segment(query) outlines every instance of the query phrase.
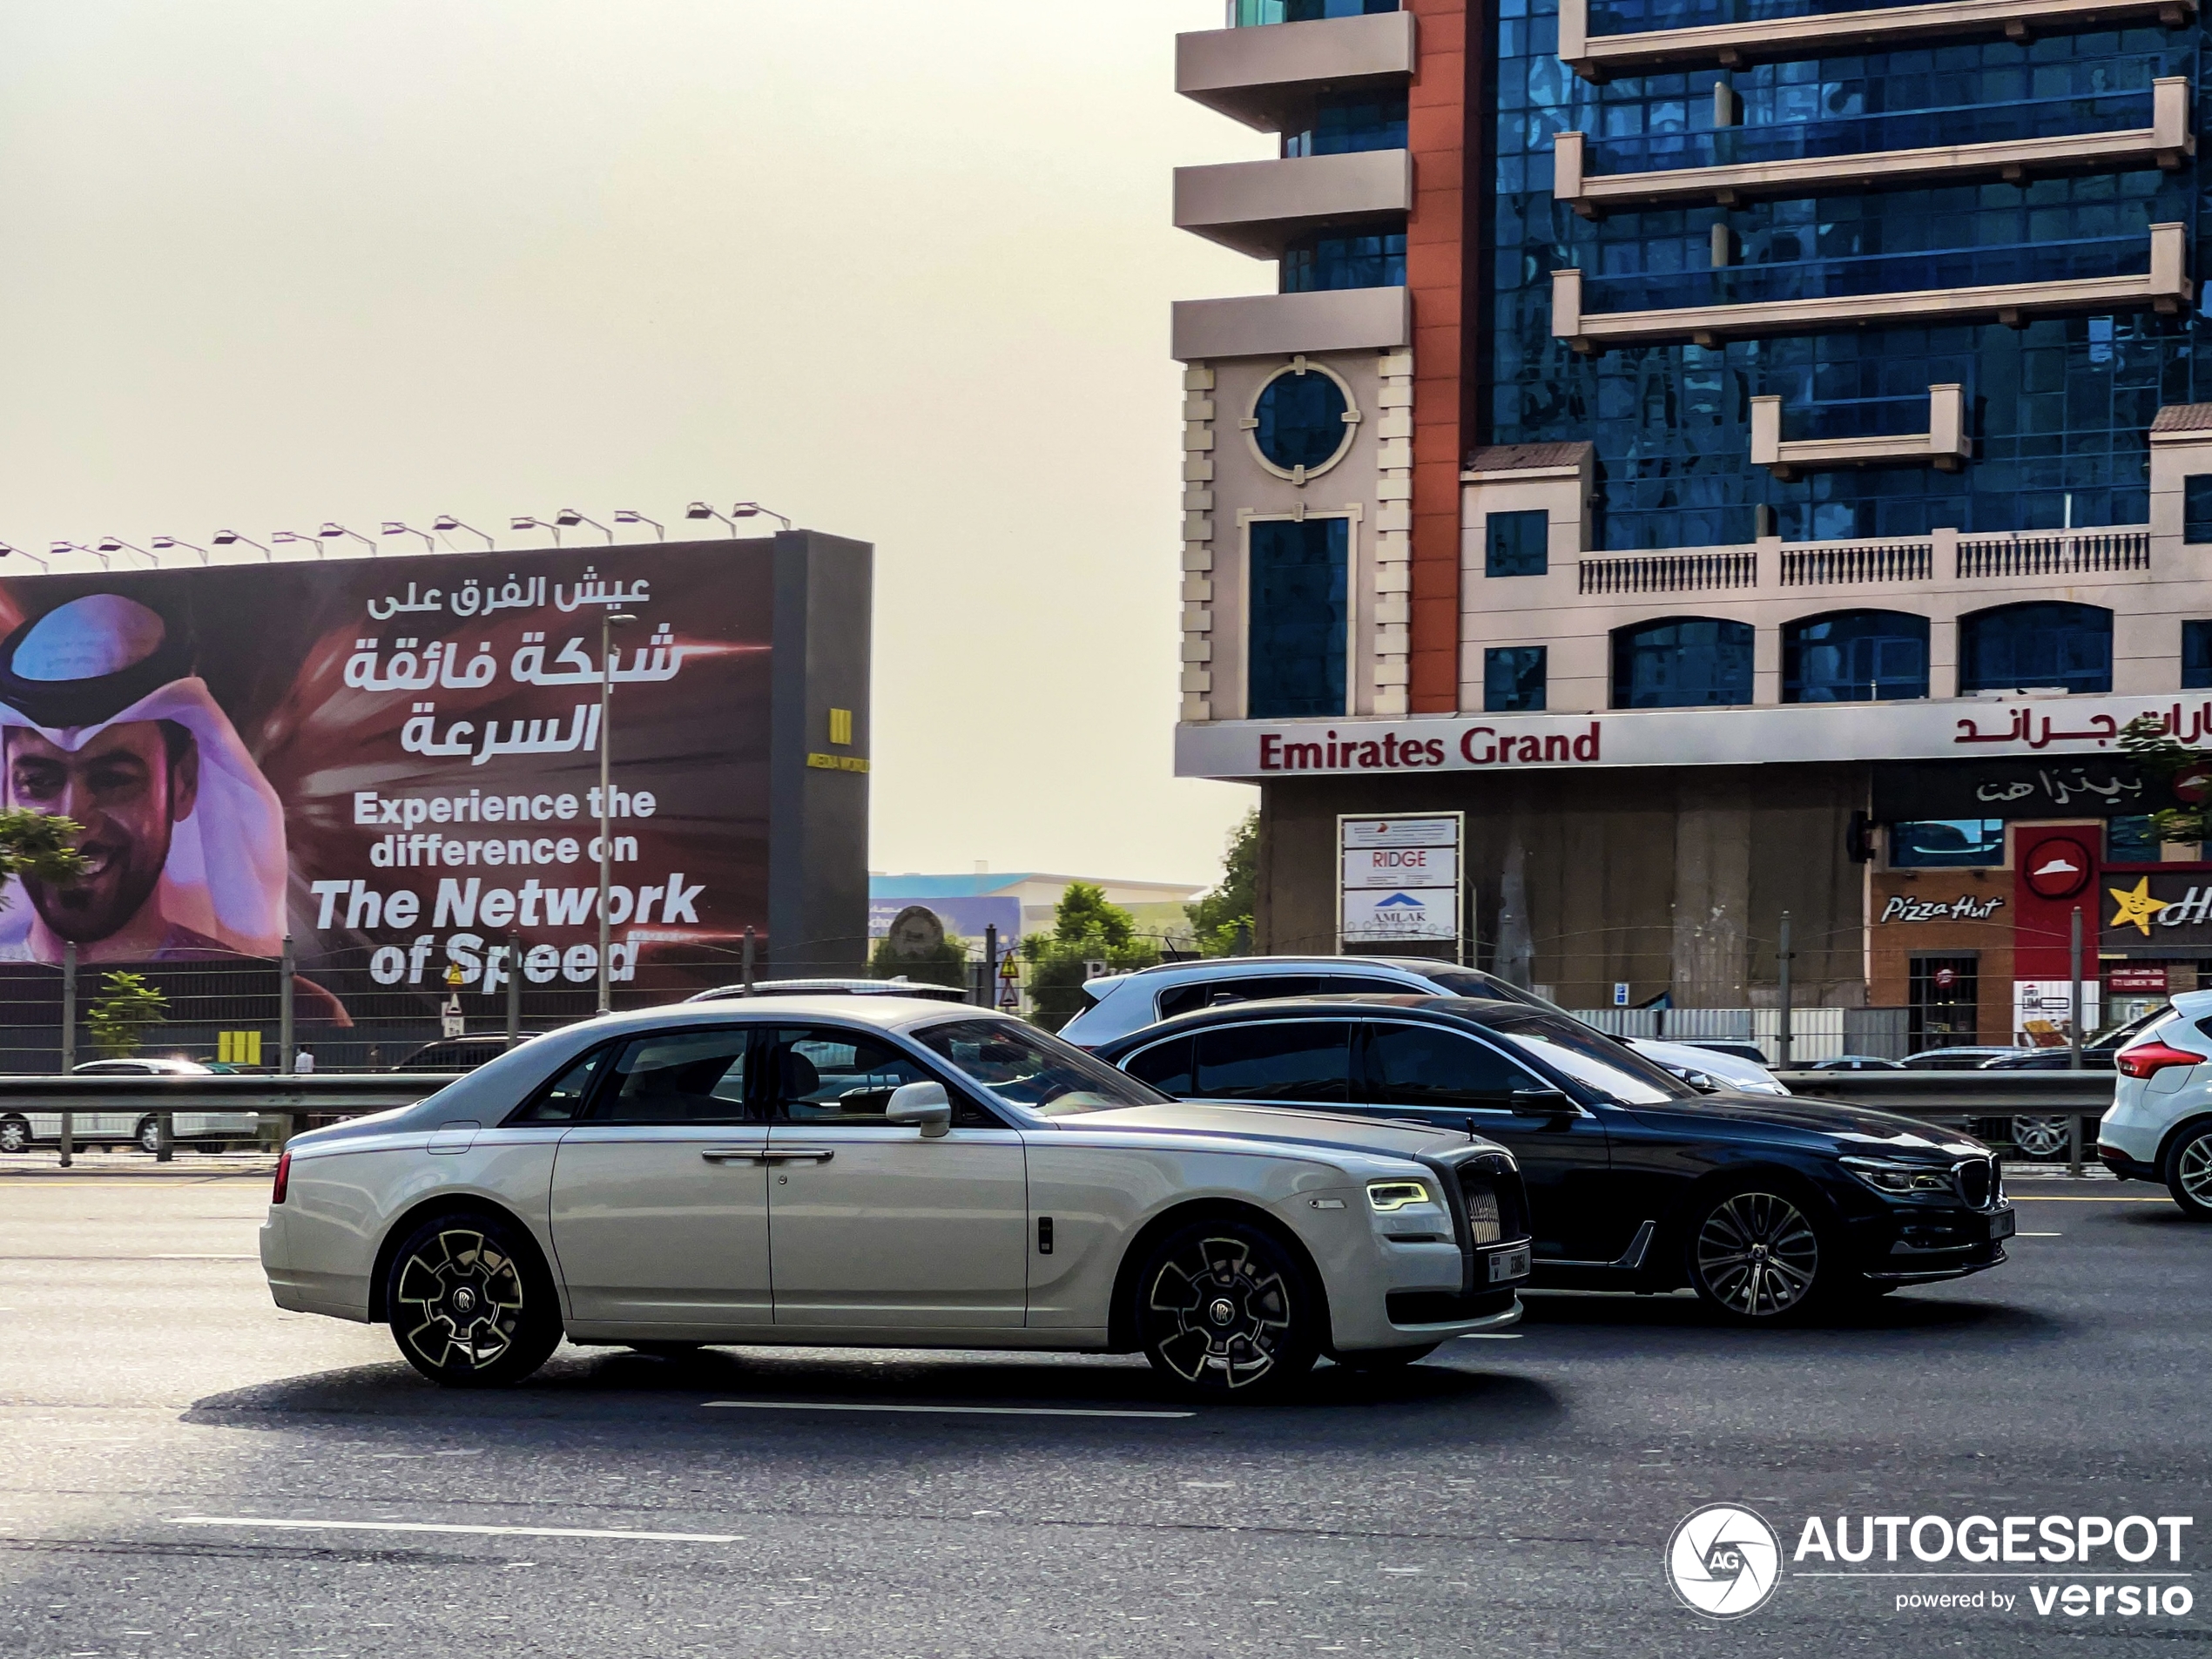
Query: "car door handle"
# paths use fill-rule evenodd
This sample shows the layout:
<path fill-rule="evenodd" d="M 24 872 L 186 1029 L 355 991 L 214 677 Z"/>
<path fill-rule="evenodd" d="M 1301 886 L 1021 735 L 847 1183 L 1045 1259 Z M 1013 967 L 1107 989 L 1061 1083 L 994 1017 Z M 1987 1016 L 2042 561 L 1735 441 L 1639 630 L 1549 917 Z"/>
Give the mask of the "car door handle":
<path fill-rule="evenodd" d="M 767 1162 L 769 1155 L 760 1149 L 736 1148 L 709 1148 L 702 1150 L 700 1156 L 704 1161 L 717 1164 L 738 1162 L 762 1163 Z"/>
<path fill-rule="evenodd" d="M 769 1150 L 760 1155 L 764 1162 L 772 1163 L 799 1162 L 828 1163 L 834 1156 L 833 1150 L 822 1148 L 779 1148 Z"/>

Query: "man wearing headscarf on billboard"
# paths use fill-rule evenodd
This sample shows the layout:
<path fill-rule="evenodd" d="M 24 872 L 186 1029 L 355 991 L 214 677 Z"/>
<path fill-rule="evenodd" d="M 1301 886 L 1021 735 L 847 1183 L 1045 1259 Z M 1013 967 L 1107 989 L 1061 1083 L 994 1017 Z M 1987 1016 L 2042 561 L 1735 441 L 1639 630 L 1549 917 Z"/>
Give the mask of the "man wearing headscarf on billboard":
<path fill-rule="evenodd" d="M 71 941 L 84 961 L 153 961 L 277 954 L 284 932 L 287 860 L 283 807 L 197 672 L 193 641 L 185 626 L 137 601 L 112 593 L 82 596 L 24 623 L 0 644 L 0 728 L 3 728 L 7 804 L 70 818 L 84 827 L 77 843 L 86 873 L 64 886 L 23 880 L 30 902 L 0 909 L 0 959 L 58 962 Z"/>

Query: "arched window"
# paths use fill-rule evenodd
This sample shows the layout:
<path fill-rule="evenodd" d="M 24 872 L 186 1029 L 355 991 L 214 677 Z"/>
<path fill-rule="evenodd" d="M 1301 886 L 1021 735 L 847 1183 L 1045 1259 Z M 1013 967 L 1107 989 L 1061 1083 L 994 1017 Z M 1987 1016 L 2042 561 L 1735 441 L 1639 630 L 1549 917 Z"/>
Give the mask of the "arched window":
<path fill-rule="evenodd" d="M 1784 626 L 1782 700 L 1786 703 L 1818 703 L 1927 698 L 1930 694 L 1928 660 L 1929 624 L 1925 617 L 1871 610 L 1834 612 L 1798 620 Z"/>
<path fill-rule="evenodd" d="M 1613 707 L 1629 708 L 1746 705 L 1752 701 L 1753 627 L 1747 624 L 1714 618 L 1670 617 L 1616 630 L 1613 634 Z"/>
<path fill-rule="evenodd" d="M 2031 602 L 1994 608 L 1960 618 L 1958 687 L 1960 696 L 1984 691 L 2060 689 L 2074 693 L 2107 692 L 2112 689 L 2112 613 L 2104 608 L 2060 602 Z"/>

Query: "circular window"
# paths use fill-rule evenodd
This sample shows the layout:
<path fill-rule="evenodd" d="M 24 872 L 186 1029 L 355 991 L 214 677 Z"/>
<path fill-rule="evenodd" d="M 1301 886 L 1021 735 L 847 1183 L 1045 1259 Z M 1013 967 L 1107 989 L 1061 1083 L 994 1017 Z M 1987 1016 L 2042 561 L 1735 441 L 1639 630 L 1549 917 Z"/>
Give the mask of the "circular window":
<path fill-rule="evenodd" d="M 1359 415 L 1352 405 L 1348 387 L 1332 372 L 1299 358 L 1270 379 L 1257 395 L 1247 425 L 1258 456 L 1269 469 L 1300 483 L 1336 464 L 1351 445 Z"/>

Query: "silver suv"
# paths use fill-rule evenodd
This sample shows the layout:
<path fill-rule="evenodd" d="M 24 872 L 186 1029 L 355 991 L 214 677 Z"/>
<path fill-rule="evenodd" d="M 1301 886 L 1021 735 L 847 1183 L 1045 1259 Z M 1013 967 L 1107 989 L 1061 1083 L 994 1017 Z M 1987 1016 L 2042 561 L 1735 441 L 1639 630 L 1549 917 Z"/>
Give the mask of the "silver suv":
<path fill-rule="evenodd" d="M 1174 963 L 1087 981 L 1082 989 L 1090 1002 L 1058 1033 L 1063 1040 L 1092 1049 L 1161 1020 L 1221 1004 L 1286 997 L 1410 992 L 1523 1004 L 1568 1014 L 1547 1001 L 1492 974 L 1432 960 L 1353 956 L 1262 956 L 1222 958 Z M 1627 1038 L 1628 1046 L 1681 1077 L 1706 1077 L 1721 1088 L 1783 1096 L 1790 1091 L 1762 1064 L 1710 1049 L 1644 1038 Z"/>

